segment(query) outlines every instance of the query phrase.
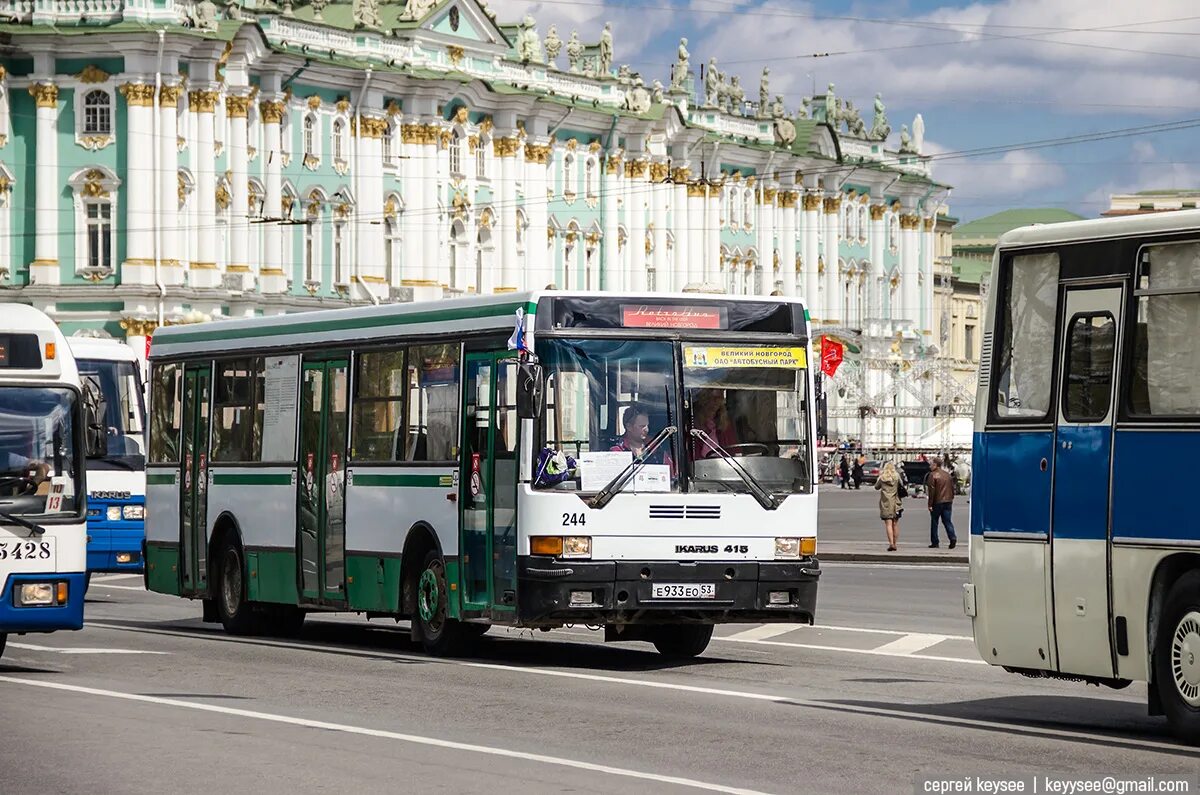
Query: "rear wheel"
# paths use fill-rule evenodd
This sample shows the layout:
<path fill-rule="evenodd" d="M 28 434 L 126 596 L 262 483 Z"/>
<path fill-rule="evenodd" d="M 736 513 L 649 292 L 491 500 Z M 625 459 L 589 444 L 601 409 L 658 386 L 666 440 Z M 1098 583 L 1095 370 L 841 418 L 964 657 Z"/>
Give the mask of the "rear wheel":
<path fill-rule="evenodd" d="M 1200 571 L 1191 571 L 1177 580 L 1168 593 L 1154 649 L 1154 670 L 1155 684 L 1163 709 L 1173 732 L 1182 740 L 1193 745 L 1200 745 Z"/>
<path fill-rule="evenodd" d="M 470 638 L 479 636 L 480 632 L 469 630 L 467 625 L 448 617 L 449 592 L 444 562 L 436 550 L 429 550 L 416 582 L 417 621 L 420 629 L 422 644 L 427 653 L 437 656 L 448 656 L 461 653 Z"/>
<path fill-rule="evenodd" d="M 245 569 L 241 548 L 234 537 L 227 535 L 223 540 L 217 558 L 217 593 L 216 603 L 218 618 L 227 632 L 236 635 L 258 634 L 263 629 L 260 616 L 256 615 L 246 598 Z"/>
<path fill-rule="evenodd" d="M 653 644 L 660 653 L 667 657 L 677 659 L 688 659 L 696 657 L 703 653 L 710 642 L 714 629 L 713 625 L 688 625 L 672 625 L 655 628 L 653 632 Z"/>

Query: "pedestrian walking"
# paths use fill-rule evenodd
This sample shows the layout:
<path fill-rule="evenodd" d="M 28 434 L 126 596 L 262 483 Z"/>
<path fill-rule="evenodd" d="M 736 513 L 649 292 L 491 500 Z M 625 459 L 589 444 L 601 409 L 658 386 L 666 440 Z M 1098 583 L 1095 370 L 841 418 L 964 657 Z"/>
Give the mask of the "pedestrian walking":
<path fill-rule="evenodd" d="M 888 543 L 887 551 L 896 551 L 898 541 L 899 521 L 903 511 L 901 495 L 902 479 L 894 463 L 886 462 L 875 484 L 875 489 L 880 491 L 879 503 L 880 517 L 883 523 Z"/>
<path fill-rule="evenodd" d="M 862 456 L 857 456 L 855 459 L 851 475 L 855 490 L 859 490 L 864 479 L 864 475 L 863 464 L 864 460 Z"/>
<path fill-rule="evenodd" d="M 839 473 L 841 481 L 840 488 L 845 489 L 849 489 L 850 469 L 847 457 L 842 455 L 839 469 Z"/>
<path fill-rule="evenodd" d="M 954 480 L 948 471 L 942 467 L 943 460 L 939 455 L 931 459 L 931 469 L 926 481 L 928 505 L 930 513 L 930 548 L 940 547 L 938 527 L 939 519 L 945 527 L 949 549 L 955 549 L 957 541 L 952 519 L 952 506 L 955 494 Z"/>

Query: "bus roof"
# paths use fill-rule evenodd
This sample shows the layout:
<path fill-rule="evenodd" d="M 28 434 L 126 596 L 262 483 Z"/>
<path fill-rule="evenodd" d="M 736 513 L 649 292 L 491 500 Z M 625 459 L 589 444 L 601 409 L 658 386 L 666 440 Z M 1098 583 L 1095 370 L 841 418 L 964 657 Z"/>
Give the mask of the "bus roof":
<path fill-rule="evenodd" d="M 137 361 L 137 355 L 131 347 L 122 341 L 110 338 L 78 337 L 73 336 L 67 339 L 71 350 L 76 359 L 83 359 L 107 361 Z"/>
<path fill-rule="evenodd" d="M 78 373 L 66 339 L 55 322 L 40 310 L 26 304 L 6 303 L 0 324 L 0 379 L 65 381 L 78 386 Z M 36 350 L 30 350 L 34 344 L 22 342 L 20 338 L 27 340 L 29 336 L 36 336 Z M 31 361 L 37 361 L 38 367 L 21 366 Z"/>
<path fill-rule="evenodd" d="M 715 302 L 768 300 L 779 303 L 801 304 L 796 298 L 683 293 L 678 294 L 644 293 L 631 294 L 577 291 L 540 290 L 430 301 L 335 309 L 164 327 L 155 332 L 150 351 L 150 359 L 248 347 L 258 349 L 328 342 L 349 342 L 393 335 L 397 326 L 414 335 L 512 330 L 515 310 L 523 309 L 527 315 L 535 315 L 540 298 L 593 297 L 624 301 L 636 300 L 671 301 L 694 305 Z"/>
<path fill-rule="evenodd" d="M 1021 227 L 1003 234 L 998 240 L 997 248 L 1001 249 L 1111 238 L 1129 237 L 1190 230 L 1200 231 L 1200 210 L 1181 210 L 1111 218 L 1091 219 Z"/>

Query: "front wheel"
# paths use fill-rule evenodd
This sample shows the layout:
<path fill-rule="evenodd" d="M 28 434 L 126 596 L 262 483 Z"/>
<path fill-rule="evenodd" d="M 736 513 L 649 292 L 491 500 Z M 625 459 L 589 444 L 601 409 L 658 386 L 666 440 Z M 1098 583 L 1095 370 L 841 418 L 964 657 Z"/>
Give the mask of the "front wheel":
<path fill-rule="evenodd" d="M 1192 571 L 1181 577 L 1168 592 L 1154 650 L 1154 671 L 1155 685 L 1165 714 L 1174 734 L 1182 740 L 1192 745 L 1200 745 L 1200 571 Z"/>
<path fill-rule="evenodd" d="M 449 594 L 444 562 L 436 550 L 430 550 L 426 555 L 422 569 L 418 576 L 416 590 L 417 616 L 423 647 L 427 653 L 436 656 L 451 656 L 461 653 L 472 636 L 478 637 L 479 633 L 468 630 L 465 625 L 448 616 Z"/>
<path fill-rule="evenodd" d="M 705 651 L 713 634 L 714 625 L 692 625 L 672 625 L 655 628 L 652 641 L 656 649 L 666 657 L 676 659 L 688 659 L 697 657 Z"/>
<path fill-rule="evenodd" d="M 7 633 L 0 633 L 0 657 L 4 656 L 3 655 L 7 640 Z"/>
<path fill-rule="evenodd" d="M 234 537 L 226 536 L 222 543 L 217 558 L 217 585 L 218 591 L 216 601 L 218 617 L 224 628 L 229 634 L 240 635 L 258 634 L 261 630 L 259 616 L 255 615 L 246 598 L 245 577 L 245 568 L 241 548 Z"/>

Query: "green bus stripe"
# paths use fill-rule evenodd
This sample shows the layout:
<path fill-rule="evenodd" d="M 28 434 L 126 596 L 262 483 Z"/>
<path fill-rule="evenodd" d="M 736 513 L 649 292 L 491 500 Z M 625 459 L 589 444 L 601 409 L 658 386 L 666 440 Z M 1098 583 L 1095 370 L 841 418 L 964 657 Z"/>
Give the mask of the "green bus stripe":
<path fill-rule="evenodd" d="M 472 307 L 455 310 L 440 309 L 399 315 L 372 316 L 304 322 L 258 328 L 214 329 L 167 334 L 163 334 L 160 342 L 162 346 L 221 340 L 281 336 L 332 331 L 345 331 L 407 325 L 430 322 L 446 322 L 458 320 L 494 317 L 499 319 L 521 307 L 531 316 L 536 312 L 537 303 L 527 302 L 523 305 L 518 302 L 482 307 Z"/>
<path fill-rule="evenodd" d="M 423 475 L 407 474 L 403 475 L 381 474 L 354 474 L 353 481 L 353 486 L 378 487 L 423 487 L 427 488 L 448 487 L 453 486 L 453 475 Z"/>
<path fill-rule="evenodd" d="M 220 473 L 214 472 L 212 477 L 214 485 L 249 486 L 287 486 L 292 485 L 291 473 Z"/>
<path fill-rule="evenodd" d="M 175 485 L 176 472 L 167 472 L 163 473 L 157 472 L 148 472 L 146 476 L 147 485 Z"/>

